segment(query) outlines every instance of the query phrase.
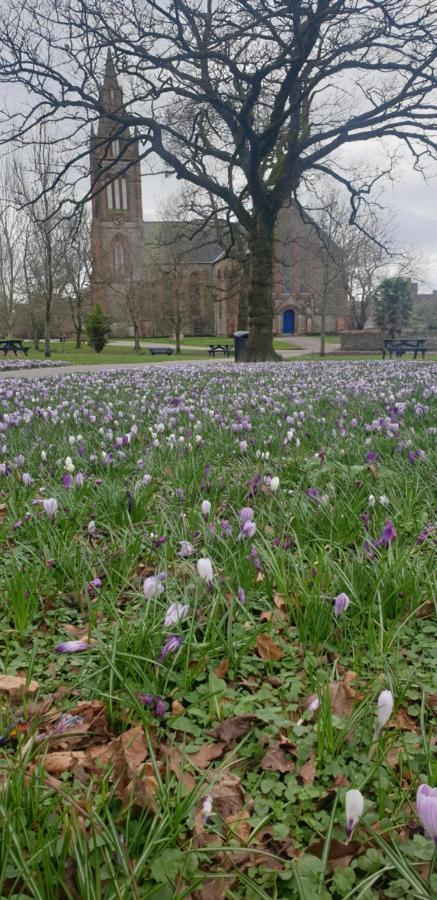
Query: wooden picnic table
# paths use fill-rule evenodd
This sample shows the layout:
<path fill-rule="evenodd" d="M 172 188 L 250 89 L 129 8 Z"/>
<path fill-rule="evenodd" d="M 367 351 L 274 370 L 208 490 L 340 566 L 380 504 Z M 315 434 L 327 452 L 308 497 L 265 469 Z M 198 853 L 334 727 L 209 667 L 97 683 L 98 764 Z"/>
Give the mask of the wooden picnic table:
<path fill-rule="evenodd" d="M 384 360 L 388 352 L 391 360 L 394 352 L 397 358 L 401 357 L 405 353 L 411 351 L 415 360 L 419 351 L 422 355 L 422 359 L 425 359 L 426 347 L 426 339 L 422 338 L 414 339 L 390 338 L 383 341 L 384 345 L 382 349 L 382 357 Z"/>
<path fill-rule="evenodd" d="M 27 356 L 30 348 L 29 346 L 25 347 L 22 340 L 16 339 L 5 339 L 0 341 L 0 348 L 3 352 L 4 356 L 9 352 L 13 352 L 16 357 L 18 352 L 23 352 Z"/>
<path fill-rule="evenodd" d="M 233 354 L 234 350 L 234 344 L 209 344 L 208 355 L 215 357 L 215 353 L 222 352 L 224 356 L 229 357 Z"/>

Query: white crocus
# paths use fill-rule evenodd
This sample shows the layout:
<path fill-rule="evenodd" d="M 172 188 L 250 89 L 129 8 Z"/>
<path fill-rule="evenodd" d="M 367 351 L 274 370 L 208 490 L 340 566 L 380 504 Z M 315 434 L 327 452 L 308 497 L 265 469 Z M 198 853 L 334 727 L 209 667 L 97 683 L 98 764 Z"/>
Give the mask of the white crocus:
<path fill-rule="evenodd" d="M 65 468 L 69 473 L 73 473 L 75 469 L 75 467 L 72 460 L 70 456 L 65 457 Z"/>
<path fill-rule="evenodd" d="M 200 578 L 206 582 L 207 586 L 212 586 L 213 576 L 213 570 L 211 560 L 208 558 L 200 558 L 197 562 L 197 570 Z"/>
<path fill-rule="evenodd" d="M 364 799 L 362 793 L 357 789 L 351 789 L 346 792 L 345 800 L 346 818 L 346 833 L 350 838 L 362 815 L 364 807 Z"/>
<path fill-rule="evenodd" d="M 277 492 L 279 488 L 280 481 L 278 476 L 275 476 L 271 478 L 270 485 L 270 490 L 273 494 Z"/>
<path fill-rule="evenodd" d="M 144 595 L 146 600 L 148 600 L 159 595 L 164 592 L 164 588 L 160 576 L 151 576 L 145 579 L 143 586 Z"/>
<path fill-rule="evenodd" d="M 204 517 L 206 518 L 210 515 L 211 509 L 211 505 L 210 501 L 206 500 L 204 500 L 201 505 L 201 510 Z"/>
<path fill-rule="evenodd" d="M 394 702 L 393 693 L 389 690 L 383 690 L 379 695 L 377 703 L 378 718 L 377 735 L 386 724 L 390 718 L 393 710 Z"/>
<path fill-rule="evenodd" d="M 164 621 L 164 628 L 168 628 L 184 620 L 189 614 L 189 606 L 185 604 L 174 602 L 168 607 Z"/>
<path fill-rule="evenodd" d="M 54 498 L 48 498 L 43 500 L 43 507 L 45 512 L 50 518 L 54 518 L 56 514 L 58 507 L 57 500 Z"/>

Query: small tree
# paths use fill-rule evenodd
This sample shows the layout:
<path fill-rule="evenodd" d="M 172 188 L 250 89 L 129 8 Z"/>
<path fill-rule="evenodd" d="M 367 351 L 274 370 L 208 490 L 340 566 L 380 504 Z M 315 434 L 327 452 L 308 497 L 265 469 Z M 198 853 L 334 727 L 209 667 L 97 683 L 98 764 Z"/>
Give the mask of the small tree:
<path fill-rule="evenodd" d="M 401 334 L 402 329 L 408 322 L 411 316 L 412 306 L 411 288 L 409 280 L 400 276 L 387 278 L 382 281 L 378 289 L 375 300 L 375 316 L 378 327 L 392 338 Z"/>
<path fill-rule="evenodd" d="M 110 329 L 109 320 L 99 303 L 96 305 L 86 319 L 86 329 L 90 345 L 92 346 L 97 353 L 101 352 L 107 342 Z"/>

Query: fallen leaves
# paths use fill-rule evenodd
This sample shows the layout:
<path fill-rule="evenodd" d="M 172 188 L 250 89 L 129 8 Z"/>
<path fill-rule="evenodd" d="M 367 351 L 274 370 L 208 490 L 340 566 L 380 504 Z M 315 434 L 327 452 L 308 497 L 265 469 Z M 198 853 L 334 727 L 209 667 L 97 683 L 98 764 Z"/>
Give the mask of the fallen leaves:
<path fill-rule="evenodd" d="M 261 659 L 278 661 L 283 658 L 284 654 L 280 647 L 276 644 L 268 633 L 262 633 L 257 636 L 256 641 L 256 646 L 257 652 Z"/>
<path fill-rule="evenodd" d="M 356 678 L 356 673 L 352 671 L 347 671 L 341 680 L 331 682 L 329 686 L 331 701 L 332 713 L 338 717 L 349 716 L 353 711 L 356 699 L 358 699 L 356 690 L 350 685 Z"/>
<path fill-rule="evenodd" d="M 201 769 L 204 769 L 208 767 L 212 761 L 221 757 L 225 749 L 225 743 L 218 742 L 218 743 L 202 745 L 197 752 L 189 754 L 187 757 L 191 764 Z"/>
<path fill-rule="evenodd" d="M 301 767 L 298 774 L 300 779 L 302 780 L 304 784 L 311 784 L 314 782 L 316 775 L 316 770 L 315 755 L 312 753 L 306 763 Z"/>
<path fill-rule="evenodd" d="M 257 716 L 250 714 L 243 714 L 239 716 L 234 716 L 224 720 L 209 733 L 213 737 L 214 737 L 228 745 L 232 744 L 248 734 L 257 720 Z"/>
<path fill-rule="evenodd" d="M 26 676 L 4 675 L 0 675 L 0 692 L 9 696 L 9 698 L 13 700 L 20 699 L 24 696 L 30 696 L 35 694 L 39 688 L 39 684 L 33 680 L 28 683 Z"/>
<path fill-rule="evenodd" d="M 332 837 L 330 842 L 328 860 L 328 869 L 331 872 L 338 868 L 344 868 L 348 867 L 354 858 L 358 855 L 365 852 L 367 845 L 353 839 L 347 843 L 343 843 Z M 325 842 L 321 840 L 309 847 L 307 852 L 321 859 L 323 855 L 325 847 Z"/>
<path fill-rule="evenodd" d="M 283 773 L 292 772 L 294 769 L 294 763 L 277 742 L 273 742 L 269 747 L 261 761 L 261 768 L 264 770 L 268 770 Z"/>

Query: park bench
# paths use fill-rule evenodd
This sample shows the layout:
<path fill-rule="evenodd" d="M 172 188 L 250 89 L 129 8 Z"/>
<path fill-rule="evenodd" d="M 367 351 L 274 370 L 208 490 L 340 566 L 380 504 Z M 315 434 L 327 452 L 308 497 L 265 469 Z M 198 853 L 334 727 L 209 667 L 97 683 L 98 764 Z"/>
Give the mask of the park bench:
<path fill-rule="evenodd" d="M 173 348 L 165 347 L 149 347 L 149 352 L 153 355 L 172 355 L 174 352 Z"/>
<path fill-rule="evenodd" d="M 23 352 L 27 356 L 30 348 L 29 346 L 25 347 L 22 341 L 17 339 L 6 339 L 0 341 L 0 348 L 3 352 L 4 356 L 9 352 L 13 352 L 16 357 L 18 352 Z"/>
<path fill-rule="evenodd" d="M 401 339 L 403 338 L 391 339 L 384 339 L 384 345 L 382 349 L 382 357 L 384 360 L 388 352 L 391 360 L 394 352 L 397 358 L 399 358 L 407 352 L 411 351 L 415 360 L 419 351 L 422 355 L 422 359 L 425 359 L 426 347 L 426 339 Z"/>
<path fill-rule="evenodd" d="M 209 344 L 208 355 L 210 356 L 215 357 L 215 354 L 222 352 L 224 356 L 228 357 L 232 355 L 234 351 L 234 347 L 233 344 Z"/>

